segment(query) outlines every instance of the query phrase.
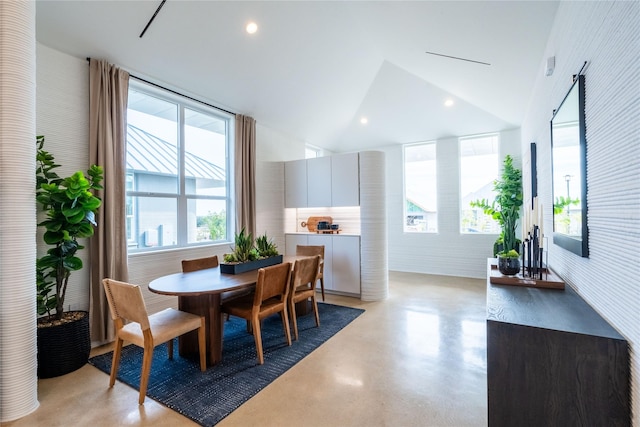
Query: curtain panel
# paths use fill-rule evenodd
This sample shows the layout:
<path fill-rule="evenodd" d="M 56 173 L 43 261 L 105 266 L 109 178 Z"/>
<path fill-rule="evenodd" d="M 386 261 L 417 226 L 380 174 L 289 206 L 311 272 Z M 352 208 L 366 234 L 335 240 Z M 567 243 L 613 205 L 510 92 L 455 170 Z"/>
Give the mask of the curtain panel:
<path fill-rule="evenodd" d="M 91 335 L 92 341 L 101 343 L 114 341 L 114 330 L 104 290 L 101 282 L 104 277 L 122 281 L 128 281 L 126 223 L 125 219 L 126 171 L 126 118 L 128 95 L 129 73 L 118 68 L 104 61 L 90 59 L 90 115 L 89 128 L 90 164 L 101 165 L 104 169 L 103 189 L 96 194 L 103 200 L 97 216 L 98 224 L 94 235 L 90 240 L 90 299 Z"/>
<path fill-rule="evenodd" d="M 235 120 L 235 184 L 236 206 L 236 228 L 237 232 L 245 228 L 246 232 L 250 232 L 255 238 L 256 220 L 256 210 L 255 206 L 256 202 L 255 192 L 256 144 L 256 124 L 254 119 L 248 116 L 237 114 Z"/>

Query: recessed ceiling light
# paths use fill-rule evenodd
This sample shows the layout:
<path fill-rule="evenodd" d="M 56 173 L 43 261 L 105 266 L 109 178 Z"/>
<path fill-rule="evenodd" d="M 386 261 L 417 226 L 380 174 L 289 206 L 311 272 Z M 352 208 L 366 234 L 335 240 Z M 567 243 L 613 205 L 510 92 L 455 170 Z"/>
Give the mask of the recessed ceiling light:
<path fill-rule="evenodd" d="M 258 28 L 257 24 L 254 22 L 249 22 L 246 27 L 246 29 L 247 33 L 252 34 L 256 33 Z"/>
<path fill-rule="evenodd" d="M 454 101 L 452 99 L 449 99 L 445 100 L 444 104 L 446 107 L 450 107 L 454 105 Z"/>
<path fill-rule="evenodd" d="M 363 117 L 360 119 L 360 123 L 364 125 L 368 123 L 368 121 L 367 117 Z"/>

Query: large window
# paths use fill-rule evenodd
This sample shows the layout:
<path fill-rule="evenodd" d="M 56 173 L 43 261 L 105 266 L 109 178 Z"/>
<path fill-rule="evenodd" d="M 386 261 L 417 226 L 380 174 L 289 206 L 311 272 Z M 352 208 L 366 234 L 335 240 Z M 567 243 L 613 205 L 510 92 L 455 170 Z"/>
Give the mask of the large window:
<path fill-rule="evenodd" d="M 438 232 L 437 205 L 436 146 L 436 142 L 426 142 L 404 146 L 404 187 L 405 191 L 404 210 L 404 232 Z"/>
<path fill-rule="evenodd" d="M 132 81 L 129 90 L 127 117 L 127 134 L 126 221 L 128 242 L 131 251 L 149 250 L 228 241 L 231 215 L 229 154 L 232 124 L 233 117 L 221 113 L 217 110 L 168 92 Z"/>
<path fill-rule="evenodd" d="M 470 202 L 477 200 L 486 199 L 490 205 L 495 198 L 494 181 L 498 178 L 499 170 L 499 161 L 498 157 L 499 139 L 498 133 L 478 136 L 459 138 L 460 160 L 461 228 L 461 233 L 500 233 L 499 224 L 489 216 L 484 214 L 481 208 L 472 207 Z"/>

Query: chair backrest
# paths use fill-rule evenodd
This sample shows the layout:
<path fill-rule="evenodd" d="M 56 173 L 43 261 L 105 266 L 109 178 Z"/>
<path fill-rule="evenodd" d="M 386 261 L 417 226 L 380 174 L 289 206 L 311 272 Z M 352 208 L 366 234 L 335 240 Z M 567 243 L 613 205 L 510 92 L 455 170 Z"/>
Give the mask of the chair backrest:
<path fill-rule="evenodd" d="M 259 269 L 254 300 L 254 306 L 260 306 L 262 302 L 268 299 L 279 296 L 283 302 L 286 301 L 291 275 L 291 263 L 289 262 Z"/>
<path fill-rule="evenodd" d="M 181 260 L 182 266 L 182 272 L 191 272 L 210 268 L 214 268 L 219 265 L 218 256 L 214 255 L 209 257 L 186 260 Z"/>
<path fill-rule="evenodd" d="M 315 256 L 296 260 L 293 269 L 293 273 L 291 281 L 291 292 L 303 285 L 309 285 L 310 289 L 315 287 L 315 283 L 319 272 L 318 268 L 320 263 L 321 258 L 320 254 Z"/>
<path fill-rule="evenodd" d="M 320 255 L 324 260 L 324 252 L 325 248 L 324 245 L 296 245 L 296 255 L 307 256 L 311 256 Z"/>
<path fill-rule="evenodd" d="M 296 245 L 296 255 L 307 256 L 311 256 L 320 255 L 322 260 L 324 260 L 324 255 L 325 245 Z M 322 276 L 323 272 L 324 263 L 322 261 L 319 265 L 319 275 Z"/>
<path fill-rule="evenodd" d="M 143 331 L 150 327 L 145 303 L 139 286 L 106 278 L 102 281 L 106 294 L 109 305 L 112 318 L 115 322 L 117 319 L 133 321 L 139 323 Z"/>

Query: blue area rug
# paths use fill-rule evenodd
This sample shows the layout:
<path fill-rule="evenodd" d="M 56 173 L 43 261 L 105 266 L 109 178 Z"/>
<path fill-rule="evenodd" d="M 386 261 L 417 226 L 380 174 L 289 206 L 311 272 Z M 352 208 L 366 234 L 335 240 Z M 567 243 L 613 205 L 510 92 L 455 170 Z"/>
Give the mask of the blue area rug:
<path fill-rule="evenodd" d="M 198 362 L 178 357 L 177 342 L 174 343 L 174 360 L 168 360 L 166 344 L 158 346 L 154 351 L 147 396 L 195 421 L 203 426 L 213 426 L 314 350 L 360 315 L 364 310 L 318 302 L 321 325 L 316 328 L 313 313 L 298 318 L 299 340 L 287 346 L 280 317 L 276 314 L 264 320 L 262 334 L 265 364 L 258 366 L 253 336 L 246 331 L 246 321 L 233 317 L 224 323 L 224 341 L 222 362 L 201 373 Z M 140 374 L 143 350 L 136 346 L 130 345 L 123 348 L 118 376 L 118 380 L 139 390 Z M 110 352 L 90 359 L 89 363 L 106 373 L 110 372 L 113 354 Z"/>

